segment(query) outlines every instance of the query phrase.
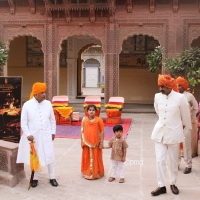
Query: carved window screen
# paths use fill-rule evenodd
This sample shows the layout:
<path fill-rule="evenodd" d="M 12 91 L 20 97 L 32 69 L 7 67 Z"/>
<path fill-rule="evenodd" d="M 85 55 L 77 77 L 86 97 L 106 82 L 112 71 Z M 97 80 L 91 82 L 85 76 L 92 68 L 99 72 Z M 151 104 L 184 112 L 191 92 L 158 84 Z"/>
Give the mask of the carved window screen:
<path fill-rule="evenodd" d="M 155 47 L 159 46 L 159 42 L 152 37 L 147 36 L 143 35 L 136 35 L 138 36 L 133 36 L 128 38 L 124 41 L 122 46 L 122 50 L 119 57 L 119 61 L 120 68 L 148 68 L 148 65 L 146 61 L 146 55 L 154 51 Z"/>
<path fill-rule="evenodd" d="M 39 40 L 35 37 L 30 36 L 26 36 L 26 54 L 27 62 L 26 66 L 29 67 L 44 67 L 44 55 L 42 51 L 42 45 L 40 40 Z"/>
<path fill-rule="evenodd" d="M 66 63 L 67 55 L 67 40 L 63 40 L 62 44 L 61 45 L 61 50 L 59 58 L 59 61 L 60 67 L 64 67 L 63 68 L 67 67 L 67 61 Z"/>

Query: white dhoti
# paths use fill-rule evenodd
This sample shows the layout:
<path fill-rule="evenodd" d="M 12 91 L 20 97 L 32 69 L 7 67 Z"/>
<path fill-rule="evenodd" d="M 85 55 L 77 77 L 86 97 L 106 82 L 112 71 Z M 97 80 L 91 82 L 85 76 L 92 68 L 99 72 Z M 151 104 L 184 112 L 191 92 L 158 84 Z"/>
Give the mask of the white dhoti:
<path fill-rule="evenodd" d="M 179 154 L 179 143 L 177 144 L 164 144 L 159 142 L 155 142 L 156 161 L 157 167 L 157 177 L 158 185 L 159 187 L 163 187 L 166 186 L 166 164 L 167 152 L 168 152 L 170 164 L 169 170 L 170 174 L 170 185 L 175 185 L 178 176 L 178 172 Z"/>

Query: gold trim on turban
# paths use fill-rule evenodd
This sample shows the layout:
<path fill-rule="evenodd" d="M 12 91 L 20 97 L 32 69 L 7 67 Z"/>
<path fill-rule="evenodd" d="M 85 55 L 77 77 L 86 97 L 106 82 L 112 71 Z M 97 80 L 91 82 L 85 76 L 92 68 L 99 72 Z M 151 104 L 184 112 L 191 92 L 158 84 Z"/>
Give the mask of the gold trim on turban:
<path fill-rule="evenodd" d="M 30 95 L 30 99 L 32 99 L 35 94 L 38 94 L 42 92 L 45 92 L 47 88 L 46 83 L 37 82 L 35 83 L 34 83 L 32 87 L 32 91 Z"/>

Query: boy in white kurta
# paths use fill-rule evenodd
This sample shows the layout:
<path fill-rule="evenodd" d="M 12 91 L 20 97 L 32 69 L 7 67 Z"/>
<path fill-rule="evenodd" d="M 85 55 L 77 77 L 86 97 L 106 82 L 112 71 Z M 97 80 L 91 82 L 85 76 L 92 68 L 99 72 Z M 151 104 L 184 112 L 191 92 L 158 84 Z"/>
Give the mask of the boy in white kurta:
<path fill-rule="evenodd" d="M 170 163 L 169 171 L 170 173 L 170 187 L 173 194 L 179 194 L 179 191 L 176 185 L 175 186 L 178 174 L 179 149 L 180 142 L 183 142 L 184 138 L 183 129 L 191 130 L 191 121 L 189 108 L 188 103 L 186 99 L 183 95 L 172 90 L 172 89 L 176 83 L 174 79 L 169 75 L 159 75 L 158 84 L 160 92 L 155 95 L 154 104 L 155 110 L 158 115 L 159 119 L 155 125 L 152 134 L 151 139 L 155 141 L 156 162 L 157 168 L 157 174 L 158 188 L 150 193 L 154 196 L 166 193 L 166 184 L 165 180 L 166 170 L 166 158 L 168 152 Z"/>
<path fill-rule="evenodd" d="M 25 163 L 30 165 L 30 141 L 34 141 L 34 145 L 40 162 L 41 166 L 46 166 L 47 164 L 50 178 L 50 182 L 52 186 L 57 186 L 58 184 L 55 178 L 54 165 L 55 158 L 54 157 L 53 141 L 55 137 L 56 129 L 56 124 L 52 106 L 49 100 L 45 100 L 46 83 L 36 83 L 33 85 L 31 97 L 30 101 L 25 102 L 22 109 L 21 120 L 21 126 L 23 133 L 20 141 L 17 160 L 17 163 Z M 36 187 L 38 183 L 38 174 L 39 173 L 35 172 L 32 184 L 32 187 Z"/>

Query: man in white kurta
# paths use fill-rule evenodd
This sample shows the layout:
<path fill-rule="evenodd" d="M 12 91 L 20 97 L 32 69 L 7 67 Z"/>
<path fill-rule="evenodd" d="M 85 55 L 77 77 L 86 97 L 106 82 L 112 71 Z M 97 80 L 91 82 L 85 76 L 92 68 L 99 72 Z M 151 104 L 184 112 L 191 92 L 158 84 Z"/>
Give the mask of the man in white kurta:
<path fill-rule="evenodd" d="M 53 141 L 55 137 L 56 129 L 56 124 L 54 115 L 52 107 L 51 102 L 45 99 L 46 84 L 42 83 L 35 83 L 32 90 L 31 99 L 24 103 L 22 110 L 21 119 L 21 126 L 23 133 L 20 141 L 17 160 L 17 163 L 25 163 L 30 165 L 30 141 L 33 141 L 41 166 L 46 166 L 47 164 L 50 178 L 50 182 L 52 186 L 58 186 L 57 182 L 55 178 L 54 165 L 55 158 L 54 157 Z M 39 173 L 35 172 L 32 184 L 32 187 L 36 187 L 38 183 L 38 174 Z"/>
<path fill-rule="evenodd" d="M 179 92 L 185 96 L 188 102 L 191 115 L 191 120 L 192 124 L 194 120 L 195 123 L 197 117 L 196 116 L 198 112 L 198 104 L 194 96 L 189 92 L 187 92 L 188 86 L 188 81 L 182 77 L 178 77 L 176 80 L 178 85 L 179 91 Z M 190 173 L 192 168 L 192 156 L 191 145 L 192 145 L 191 141 L 192 131 L 190 130 L 184 129 L 184 136 L 185 136 L 183 144 L 184 159 L 186 163 L 186 167 L 183 173 L 186 174 Z M 194 136 L 196 144 L 197 147 L 197 126 L 196 128 L 195 134 Z M 179 159 L 181 160 L 181 156 Z M 196 152 L 197 154 L 197 149 Z"/>
<path fill-rule="evenodd" d="M 186 99 L 183 95 L 172 90 L 174 88 L 175 80 L 169 75 L 159 75 L 158 81 L 158 85 L 161 92 L 155 95 L 154 104 L 155 110 L 159 118 L 153 130 L 152 134 L 151 139 L 155 141 L 156 162 L 157 166 L 157 174 L 158 188 L 150 193 L 154 196 L 166 193 L 166 183 L 165 179 L 166 171 L 166 158 L 168 152 L 170 164 L 169 170 L 170 174 L 170 187 L 173 193 L 178 195 L 179 191 L 176 185 L 176 182 L 178 174 L 179 149 L 180 142 L 184 140 L 183 128 L 188 128 L 186 129 L 191 130 L 191 122 L 189 110 L 188 103 Z"/>

